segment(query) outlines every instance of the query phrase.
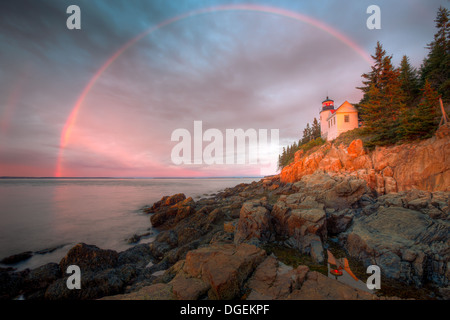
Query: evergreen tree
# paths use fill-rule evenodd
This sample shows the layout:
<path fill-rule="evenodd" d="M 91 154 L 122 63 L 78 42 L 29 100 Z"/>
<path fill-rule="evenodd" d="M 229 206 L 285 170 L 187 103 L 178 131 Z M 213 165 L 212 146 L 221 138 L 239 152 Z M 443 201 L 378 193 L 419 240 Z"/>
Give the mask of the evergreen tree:
<path fill-rule="evenodd" d="M 411 66 L 409 62 L 409 58 L 405 55 L 404 55 L 401 61 L 400 68 L 400 73 L 399 78 L 400 76 L 401 87 L 406 97 L 406 102 L 408 106 L 412 105 L 418 97 L 420 92 L 419 87 L 419 83 L 417 74 L 417 70 Z"/>
<path fill-rule="evenodd" d="M 429 49 L 428 55 L 425 59 L 421 69 L 421 79 L 424 84 L 427 78 L 432 87 L 440 93 L 444 99 L 449 100 L 450 98 L 450 33 L 449 10 L 445 8 L 441 7 L 438 10 L 437 16 L 435 20 L 437 30 L 438 30 L 434 36 L 434 40 L 426 47 Z"/>
<path fill-rule="evenodd" d="M 406 139 L 423 139 L 431 137 L 436 130 L 440 119 L 439 104 L 439 95 L 436 90 L 432 87 L 430 82 L 427 79 L 422 90 L 422 97 L 418 105 L 414 108 L 409 110 L 407 124 L 404 129 L 404 135 Z"/>
<path fill-rule="evenodd" d="M 372 69 L 371 81 L 362 81 L 368 88 L 364 87 L 360 88 L 364 93 L 364 97 L 360 103 L 361 109 L 365 123 L 365 132 L 373 135 L 370 144 L 375 145 L 384 145 L 394 143 L 400 139 L 401 135 L 401 122 L 404 118 L 403 115 L 406 111 L 405 96 L 402 89 L 400 78 L 400 71 L 392 66 L 392 56 L 387 56 L 378 41 L 376 49 L 376 53 L 373 57 L 375 61 L 375 65 Z M 369 79 L 369 74 L 364 74 L 363 78 Z"/>
<path fill-rule="evenodd" d="M 284 146 L 282 152 L 280 159 L 279 167 L 282 168 L 285 166 L 286 158 L 286 149 Z"/>
<path fill-rule="evenodd" d="M 302 144 L 304 144 L 310 141 L 311 139 L 311 130 L 310 125 L 308 122 L 303 132 Z"/>
<path fill-rule="evenodd" d="M 298 149 L 298 146 L 296 142 L 294 142 L 291 149 L 293 153 L 294 155 L 295 153 Z"/>
<path fill-rule="evenodd" d="M 370 89 L 372 85 L 378 86 L 380 80 L 383 63 L 383 61 L 386 55 L 385 51 L 382 47 L 381 43 L 378 41 L 375 51 L 375 55 L 371 55 L 372 59 L 374 60 L 374 64 L 373 64 L 369 73 L 365 73 L 362 75 L 363 81 L 362 79 L 363 87 L 356 87 L 364 92 L 364 96 L 361 102 L 365 102 L 368 98 L 367 93 Z"/>
<path fill-rule="evenodd" d="M 370 92 L 375 89 L 379 88 L 381 73 L 384 59 L 386 55 L 386 52 L 378 40 L 375 50 L 375 54 L 371 56 L 375 63 L 371 67 L 371 71 L 360 76 L 364 79 L 362 80 L 363 86 L 356 88 L 362 90 L 364 95 L 359 104 L 358 112 L 360 117 L 364 119 L 366 115 L 366 111 L 363 105 L 362 105 L 370 100 Z"/>
<path fill-rule="evenodd" d="M 321 136 L 320 122 L 316 119 L 318 118 L 314 118 L 313 123 L 311 129 L 312 136 L 312 140 L 313 140 Z"/>

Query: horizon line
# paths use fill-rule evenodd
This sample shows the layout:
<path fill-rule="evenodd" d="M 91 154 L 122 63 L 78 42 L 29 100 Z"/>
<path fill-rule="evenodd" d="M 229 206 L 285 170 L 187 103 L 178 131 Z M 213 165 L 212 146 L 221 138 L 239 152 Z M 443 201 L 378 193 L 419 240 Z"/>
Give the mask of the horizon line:
<path fill-rule="evenodd" d="M 27 176 L 0 176 L 0 179 L 203 179 L 226 178 L 260 178 L 272 176 L 273 175 L 266 176 L 260 175 L 262 176 L 218 176 L 196 177 L 134 177 L 126 176 L 122 177 L 118 176 L 114 176 L 108 177 L 109 176 L 89 177 L 66 177 L 42 176 L 38 177 L 34 176 L 35 177 Z"/>

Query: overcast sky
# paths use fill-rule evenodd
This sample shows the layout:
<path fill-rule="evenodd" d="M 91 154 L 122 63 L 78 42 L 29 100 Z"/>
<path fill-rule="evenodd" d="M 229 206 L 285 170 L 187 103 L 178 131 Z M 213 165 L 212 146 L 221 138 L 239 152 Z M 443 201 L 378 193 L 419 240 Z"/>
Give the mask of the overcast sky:
<path fill-rule="evenodd" d="M 397 65 L 406 53 L 415 67 L 419 67 L 427 52 L 425 47 L 433 38 L 435 31 L 434 21 L 439 5 L 449 8 L 449 2 L 444 0 L 340 1 L 278 1 L 177 0 L 167 1 L 92 0 L 80 1 L 5 0 L 0 2 L 0 176 L 103 176 L 126 177 L 187 176 L 245 176 L 260 175 L 259 165 L 176 165 L 171 162 L 171 150 L 178 143 L 170 141 L 174 129 L 185 128 L 193 134 L 194 121 L 202 120 L 204 130 L 215 127 L 225 134 L 225 129 L 279 129 L 280 145 L 287 145 L 300 138 L 305 125 L 318 115 L 322 101 L 328 93 L 338 107 L 346 100 L 352 103 L 358 102 L 362 95 L 356 87 L 361 84 L 361 74 L 370 70 L 370 65 L 362 53 L 373 54 L 378 39 Z M 98 78 L 83 99 L 65 145 L 61 147 L 61 137 L 70 115 L 87 85 L 97 73 Z M 77 4 L 81 10 L 81 30 L 69 30 L 66 26 L 67 6 Z M 381 8 L 381 30 L 370 30 L 366 27 L 367 7 L 374 4 Z M 99 75 L 98 70 L 116 53 L 140 33 L 164 23 L 128 47 Z M 250 4 L 246 10 L 231 10 L 233 5 Z M 187 15 L 209 7 L 217 8 L 207 13 Z M 298 14 L 309 19 L 293 19 Z M 318 25 L 329 27 L 330 33 Z M 336 34 L 350 41 L 345 43 Z"/>

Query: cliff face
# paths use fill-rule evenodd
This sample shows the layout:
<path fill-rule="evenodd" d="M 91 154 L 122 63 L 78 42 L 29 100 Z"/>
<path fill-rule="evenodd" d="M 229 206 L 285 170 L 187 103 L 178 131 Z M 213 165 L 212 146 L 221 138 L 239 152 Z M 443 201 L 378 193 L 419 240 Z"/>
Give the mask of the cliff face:
<path fill-rule="evenodd" d="M 369 187 L 381 194 L 416 189 L 431 191 L 450 191 L 450 124 L 441 127 L 432 138 L 418 142 L 388 147 L 378 147 L 373 151 L 368 153 L 364 150 L 362 141 L 358 139 L 353 141 L 348 148 L 341 145 L 337 146 L 327 143 L 310 155 L 304 156 L 302 149 L 296 153 L 294 162 L 282 169 L 279 180 L 284 183 L 292 183 L 298 181 L 304 176 L 316 172 L 324 172 L 334 175 L 348 174 L 353 175 L 366 181 Z"/>

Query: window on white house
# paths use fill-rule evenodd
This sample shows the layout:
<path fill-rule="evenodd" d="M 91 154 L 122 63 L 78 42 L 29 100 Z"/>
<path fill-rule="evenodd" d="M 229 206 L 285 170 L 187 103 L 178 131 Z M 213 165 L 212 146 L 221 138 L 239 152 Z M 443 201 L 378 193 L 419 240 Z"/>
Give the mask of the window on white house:
<path fill-rule="evenodd" d="M 349 122 L 349 115 L 344 115 L 344 122 Z"/>

